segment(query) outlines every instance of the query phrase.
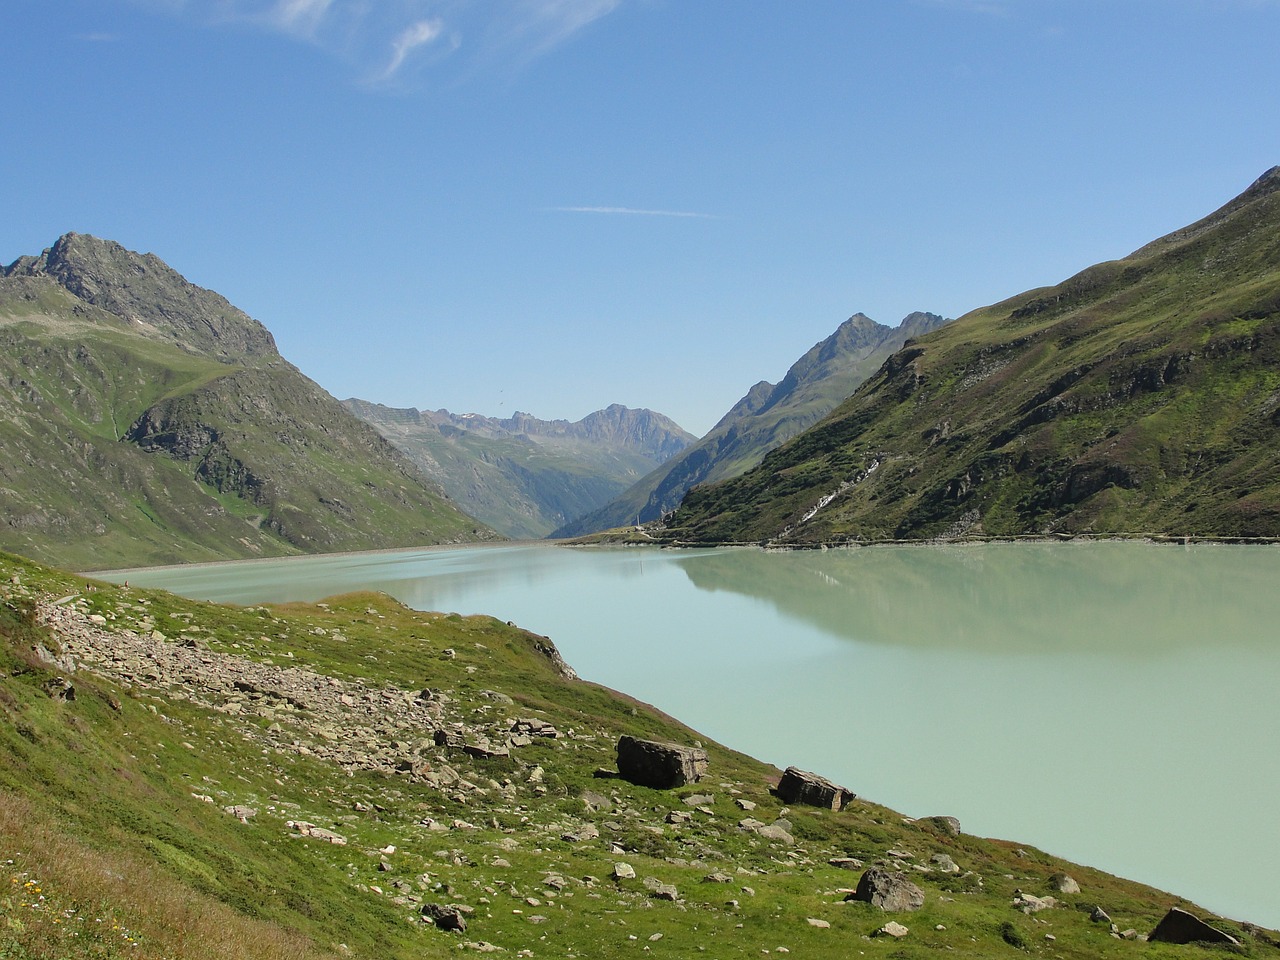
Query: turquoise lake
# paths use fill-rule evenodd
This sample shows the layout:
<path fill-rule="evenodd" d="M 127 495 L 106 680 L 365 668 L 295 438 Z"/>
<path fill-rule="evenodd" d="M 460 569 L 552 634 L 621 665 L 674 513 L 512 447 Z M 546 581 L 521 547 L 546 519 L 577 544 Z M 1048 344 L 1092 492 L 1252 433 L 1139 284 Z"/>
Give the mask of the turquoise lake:
<path fill-rule="evenodd" d="M 602 549 L 530 545 L 418 550 L 128 571 L 106 577 L 234 604 L 314 599 L 356 589 L 379 589 L 418 609 L 490 614 L 549 636 L 581 675 L 652 703 L 712 738 L 777 765 L 810 768 L 908 816 L 957 815 L 966 832 L 1009 838 L 1171 891 L 1227 916 L 1280 928 L 1273 863 L 1280 850 L 1280 748 L 1280 548 L 1104 542 L 891 547 L 820 551 Z"/>

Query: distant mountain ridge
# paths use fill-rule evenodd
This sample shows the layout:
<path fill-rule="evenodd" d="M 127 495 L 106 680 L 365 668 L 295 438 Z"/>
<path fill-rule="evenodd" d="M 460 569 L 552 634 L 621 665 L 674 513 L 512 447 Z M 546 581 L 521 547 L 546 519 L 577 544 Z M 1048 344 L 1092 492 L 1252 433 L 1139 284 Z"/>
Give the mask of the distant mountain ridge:
<path fill-rule="evenodd" d="M 541 538 L 563 523 L 607 502 L 645 473 L 687 448 L 696 439 L 661 413 L 614 404 L 576 421 L 542 419 L 519 411 L 509 418 L 390 407 L 353 398 L 343 401 L 346 408 L 369 423 L 441 485 L 456 503 L 494 529 L 512 538 Z"/>
<path fill-rule="evenodd" d="M 1280 538 L 1280 167 L 1275 167 L 1219 210 L 1116 261 L 1099 263 L 1052 287 L 1031 290 L 972 312 L 900 351 L 825 420 L 773 452 L 753 472 L 691 491 L 673 518 L 667 535 L 686 542 L 748 541 L 803 544 L 871 540 L 1086 533 L 1191 537 Z"/>
<path fill-rule="evenodd" d="M 23 256 L 0 271 L 0 435 L 0 549 L 82 569 L 493 539 L 496 535 L 458 509 L 399 452 L 281 357 L 268 330 L 217 294 L 192 284 L 154 255 L 133 253 L 112 241 L 70 232 L 38 256 Z"/>
<path fill-rule="evenodd" d="M 816 344 L 792 365 L 779 383 L 756 383 L 702 439 L 642 479 L 610 503 L 554 531 L 553 537 L 572 537 L 637 522 L 650 522 L 675 509 L 692 486 L 739 475 L 757 464 L 771 450 L 821 419 L 841 402 L 889 356 L 911 338 L 925 334 L 949 321 L 933 313 L 913 312 L 896 327 L 881 325 L 859 312 L 842 323 L 832 335 Z"/>

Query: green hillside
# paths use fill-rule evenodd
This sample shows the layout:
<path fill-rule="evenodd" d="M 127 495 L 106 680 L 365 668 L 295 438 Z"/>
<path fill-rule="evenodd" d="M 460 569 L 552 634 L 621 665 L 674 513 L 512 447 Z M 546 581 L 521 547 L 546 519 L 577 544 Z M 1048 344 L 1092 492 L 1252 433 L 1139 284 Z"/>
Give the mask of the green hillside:
<path fill-rule="evenodd" d="M 32 557 L 83 569 L 471 540 L 495 536 L 456 507 L 385 441 L 279 356 L 267 331 L 214 293 L 192 286 L 154 257 L 142 257 L 91 236 L 69 235 L 39 258 L 22 258 L 0 274 L 0 442 L 0 546 Z"/>
<path fill-rule="evenodd" d="M 783 801 L 772 791 L 780 772 L 704 738 L 644 704 L 574 678 L 548 640 L 491 618 L 413 612 L 380 595 L 358 593 L 311 605 L 235 607 L 186 601 L 166 593 L 98 583 L 0 554 L 0 958 L 421 958 L 492 952 L 519 957 L 751 957 L 787 951 L 798 957 L 1199 957 L 1206 948 L 1141 941 L 1174 903 L 1206 915 L 1177 898 L 1019 844 L 971 836 L 943 817 L 911 820 L 861 797 L 837 811 Z M 706 748 L 707 776 L 671 790 L 640 786 L 617 777 L 615 744 L 623 734 Z M 920 900 L 885 908 L 846 897 L 873 868 L 910 879 Z M 1238 939 L 1232 956 L 1276 957 L 1274 933 L 1210 915 L 1213 927 Z M 434 916 L 460 918 L 466 930 L 441 929 Z M 876 936 L 891 921 L 906 932 Z"/>
<path fill-rule="evenodd" d="M 758 383 L 718 422 L 706 436 L 635 483 L 612 502 L 561 527 L 552 536 L 573 537 L 628 524 L 657 520 L 678 506 L 686 492 L 695 485 L 738 476 L 758 464 L 767 453 L 827 415 L 910 338 L 919 336 L 948 322 L 938 315 L 918 312 L 909 315 L 896 327 L 886 327 L 859 313 L 848 319 L 829 337 L 815 345 L 794 363 L 779 384 Z"/>
<path fill-rule="evenodd" d="M 1280 534 L 1280 170 L 1276 167 L 1216 213 L 1118 260 L 1092 267 L 1054 287 L 1034 290 L 971 313 L 899 352 L 829 417 L 766 458 L 757 469 L 738 479 L 693 490 L 673 519 L 667 535 L 687 542 L 756 541 L 807 543 L 973 536 L 1108 534 L 1267 538 Z"/>

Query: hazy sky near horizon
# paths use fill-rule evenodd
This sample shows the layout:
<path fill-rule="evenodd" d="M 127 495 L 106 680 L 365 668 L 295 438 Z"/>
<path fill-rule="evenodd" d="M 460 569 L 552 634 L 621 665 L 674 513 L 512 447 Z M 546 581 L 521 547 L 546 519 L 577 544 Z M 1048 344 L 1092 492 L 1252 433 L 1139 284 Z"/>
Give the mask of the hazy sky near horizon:
<path fill-rule="evenodd" d="M 274 332 L 283 355 L 332 393 L 400 406 L 575 420 L 612 402 L 658 410 L 701 435 L 759 379 L 777 381 L 795 359 L 855 311 L 892 326 L 914 309 L 954 316 L 1115 257 L 1211 212 L 1280 160 L 1280 0 L 283 0 L 7 0 L 0 8 L 0 75 L 4 81 L 0 263 L 38 252 L 68 230 L 91 233 L 161 257 L 195 283 L 219 291 Z"/>

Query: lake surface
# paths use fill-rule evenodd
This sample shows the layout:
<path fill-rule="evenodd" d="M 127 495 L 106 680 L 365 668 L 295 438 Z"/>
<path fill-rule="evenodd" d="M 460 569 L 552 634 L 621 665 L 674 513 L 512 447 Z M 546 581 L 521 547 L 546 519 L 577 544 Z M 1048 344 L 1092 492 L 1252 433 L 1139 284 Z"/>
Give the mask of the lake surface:
<path fill-rule="evenodd" d="M 716 740 L 780 766 L 796 763 L 911 816 L 955 815 L 968 833 L 1009 838 L 1175 892 L 1223 915 L 1280 928 L 1274 864 L 1280 851 L 1280 695 L 1280 548 L 1209 545 L 1167 546 L 1117 542 L 871 548 L 809 552 L 563 548 L 546 545 L 438 549 L 131 571 L 108 577 L 197 597 L 239 603 L 314 599 L 356 589 L 379 589 L 418 609 L 491 614 L 551 637 L 579 674 L 652 703 Z"/>

